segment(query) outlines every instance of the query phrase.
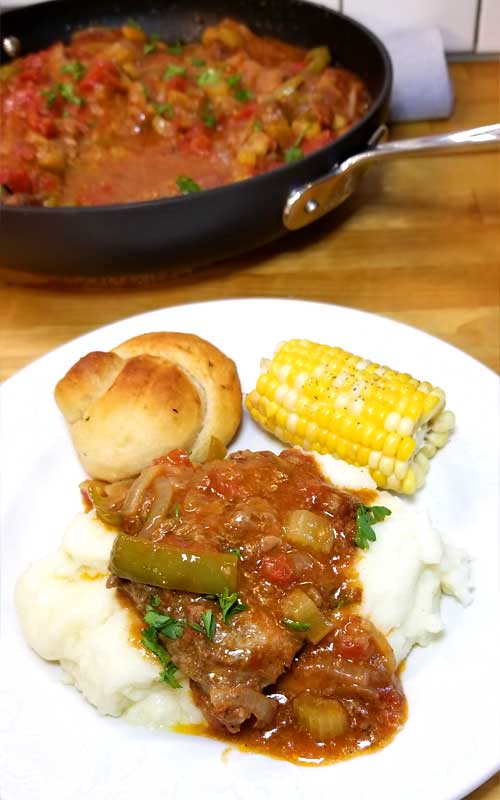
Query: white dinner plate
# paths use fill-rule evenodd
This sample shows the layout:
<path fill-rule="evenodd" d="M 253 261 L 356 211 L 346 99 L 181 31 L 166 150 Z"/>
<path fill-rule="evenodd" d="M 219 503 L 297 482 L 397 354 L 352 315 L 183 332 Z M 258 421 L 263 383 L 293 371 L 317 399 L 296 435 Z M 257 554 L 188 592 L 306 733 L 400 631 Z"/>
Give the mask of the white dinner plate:
<path fill-rule="evenodd" d="M 167 308 L 112 324 L 58 348 L 9 379 L 1 389 L 1 465 L 2 545 L 0 707 L 0 797 L 4 800 L 188 800 L 248 800 L 256 798 L 382 800 L 454 800 L 462 797 L 495 772 L 499 765 L 499 499 L 499 383 L 494 373 L 456 349 L 417 330 L 383 318 L 335 306 L 287 300 L 255 299 L 223 301 Z M 409 722 L 386 749 L 326 767 L 308 768 L 242 752 L 210 739 L 134 727 L 121 720 L 99 716 L 74 688 L 62 684 L 60 668 L 37 657 L 23 641 L 12 602 L 15 580 L 28 564 L 58 548 L 66 525 L 81 508 L 78 487 L 83 474 L 52 393 L 56 382 L 77 359 L 93 349 L 106 350 L 139 333 L 158 330 L 193 332 L 210 340 L 236 361 L 245 392 L 254 387 L 261 357 L 271 355 L 278 341 L 302 337 L 337 345 L 443 387 L 457 418 L 457 428 L 449 444 L 434 458 L 426 484 L 414 502 L 427 506 L 435 525 L 471 554 L 476 589 L 473 604 L 464 609 L 448 598 L 442 603 L 447 632 L 437 643 L 411 653 L 403 678 L 409 705 Z M 279 443 L 266 435 L 246 416 L 232 448 L 279 449 Z"/>

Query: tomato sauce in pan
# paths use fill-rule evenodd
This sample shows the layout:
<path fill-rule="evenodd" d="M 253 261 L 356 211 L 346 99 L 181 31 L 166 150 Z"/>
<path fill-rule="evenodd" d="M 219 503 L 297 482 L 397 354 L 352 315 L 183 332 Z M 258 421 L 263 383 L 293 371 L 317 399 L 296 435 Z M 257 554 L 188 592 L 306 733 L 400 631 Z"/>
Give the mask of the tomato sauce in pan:
<path fill-rule="evenodd" d="M 191 694 L 206 718 L 212 735 L 240 748 L 303 764 L 327 763 L 381 747 L 392 739 L 406 719 L 406 703 L 391 647 L 383 635 L 360 612 L 362 590 L 356 567 L 360 545 L 356 545 L 358 510 L 365 498 L 336 488 L 327 483 L 311 457 L 297 450 L 285 450 L 278 456 L 268 452 L 238 452 L 228 458 L 196 465 L 175 453 L 157 461 L 156 472 L 150 472 L 135 510 L 122 514 L 119 525 L 128 538 L 149 542 L 158 556 L 156 575 L 167 567 L 161 548 L 199 554 L 207 571 L 212 554 L 233 553 L 238 561 L 237 589 L 228 606 L 223 596 L 148 585 L 142 563 L 130 552 L 125 576 L 111 555 L 109 585 L 116 588 L 122 601 L 137 614 L 131 630 L 131 643 L 143 650 L 146 618 L 152 614 L 179 626 L 178 630 L 157 636 L 170 657 L 174 676 L 176 668 L 190 679 Z M 132 482 L 120 482 L 104 500 L 120 514 Z M 173 513 L 160 513 L 159 499 Z"/>
<path fill-rule="evenodd" d="M 129 20 L 120 28 L 91 28 L 75 32 L 67 46 L 61 42 L 0 67 L 0 113 L 2 121 L 0 148 L 0 202 L 7 205 L 85 206 L 150 200 L 201 191 L 251 177 L 298 160 L 324 146 L 349 129 L 365 114 L 371 100 L 362 81 L 346 69 L 331 65 L 328 48 L 320 46 L 309 51 L 278 40 L 256 36 L 243 24 L 227 19 L 205 30 L 199 43 L 166 43 Z"/>

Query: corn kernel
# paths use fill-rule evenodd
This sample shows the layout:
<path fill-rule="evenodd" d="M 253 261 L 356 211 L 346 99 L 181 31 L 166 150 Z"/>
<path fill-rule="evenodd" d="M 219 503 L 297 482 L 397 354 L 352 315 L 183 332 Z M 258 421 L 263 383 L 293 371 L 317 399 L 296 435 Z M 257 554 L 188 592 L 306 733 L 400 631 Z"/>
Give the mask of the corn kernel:
<path fill-rule="evenodd" d="M 416 490 L 416 481 L 414 471 L 413 469 L 410 469 L 407 474 L 402 483 L 402 491 L 407 494 L 413 494 Z"/>
<path fill-rule="evenodd" d="M 426 442 L 429 442 L 433 445 L 438 449 L 442 448 L 448 441 L 449 435 L 447 431 L 443 432 L 437 432 L 429 431 L 426 436 Z"/>
<path fill-rule="evenodd" d="M 401 419 L 399 413 L 393 410 L 386 418 L 384 424 L 385 429 L 390 432 L 398 429 L 399 424 Z"/>
<path fill-rule="evenodd" d="M 392 474 L 394 470 L 394 458 L 390 458 L 386 456 L 382 455 L 379 464 L 379 469 L 381 473 L 387 476 Z"/>
<path fill-rule="evenodd" d="M 415 427 L 414 422 L 410 417 L 405 416 L 402 417 L 398 426 L 398 431 L 401 436 L 411 436 L 413 433 Z"/>
<path fill-rule="evenodd" d="M 398 434 L 393 432 L 388 434 L 385 440 L 384 445 L 382 451 L 385 456 L 391 457 L 395 456 L 399 446 L 401 439 Z"/>
<path fill-rule="evenodd" d="M 431 427 L 433 431 L 438 432 L 446 432 L 452 430 L 455 426 L 455 416 L 452 412 L 448 410 L 440 413 L 436 418 L 432 420 Z"/>
<path fill-rule="evenodd" d="M 429 459 L 431 459 L 436 454 L 437 450 L 435 446 L 428 442 L 425 442 L 420 451 L 422 453 Z"/>
<path fill-rule="evenodd" d="M 386 431 L 377 429 L 379 430 L 375 430 L 371 440 L 371 446 L 376 450 L 382 450 L 385 442 L 386 436 Z"/>
<path fill-rule="evenodd" d="M 276 423 L 278 427 L 284 428 L 286 425 L 288 415 L 287 411 L 283 408 L 280 408 L 277 413 L 276 416 Z"/>
<path fill-rule="evenodd" d="M 386 483 L 386 477 L 382 472 L 378 470 L 374 470 L 371 474 L 377 485 L 383 488 L 385 487 Z"/>
<path fill-rule="evenodd" d="M 400 481 L 395 474 L 391 474 L 388 478 L 387 481 L 387 488 L 393 491 L 397 491 L 400 489 L 401 483 Z"/>
<path fill-rule="evenodd" d="M 337 449 L 336 451 L 338 456 L 342 459 L 344 459 L 347 453 L 348 445 L 348 444 L 345 440 L 345 439 L 339 437 L 337 440 Z"/>
<path fill-rule="evenodd" d="M 396 476 L 400 481 L 405 478 L 409 468 L 409 465 L 407 461 L 403 461 L 396 459 L 395 464 L 394 471 Z"/>
<path fill-rule="evenodd" d="M 360 446 L 358 452 L 358 461 L 361 466 L 366 466 L 368 463 L 370 455 L 370 450 L 364 446 Z"/>
<path fill-rule="evenodd" d="M 413 454 L 416 446 L 415 441 L 410 437 L 404 437 L 401 441 L 398 447 L 396 454 L 397 459 L 403 461 L 408 461 Z"/>

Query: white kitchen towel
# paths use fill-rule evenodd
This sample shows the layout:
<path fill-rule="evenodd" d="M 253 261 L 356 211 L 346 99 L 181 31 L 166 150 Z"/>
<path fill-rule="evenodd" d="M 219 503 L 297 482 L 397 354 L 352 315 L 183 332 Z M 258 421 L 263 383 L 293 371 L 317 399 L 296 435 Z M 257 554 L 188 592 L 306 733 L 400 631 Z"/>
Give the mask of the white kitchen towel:
<path fill-rule="evenodd" d="M 383 38 L 393 64 L 394 78 L 390 109 L 390 121 L 408 121 L 447 118 L 453 111 L 454 97 L 441 34 L 437 27 L 433 27 L 391 34 Z"/>

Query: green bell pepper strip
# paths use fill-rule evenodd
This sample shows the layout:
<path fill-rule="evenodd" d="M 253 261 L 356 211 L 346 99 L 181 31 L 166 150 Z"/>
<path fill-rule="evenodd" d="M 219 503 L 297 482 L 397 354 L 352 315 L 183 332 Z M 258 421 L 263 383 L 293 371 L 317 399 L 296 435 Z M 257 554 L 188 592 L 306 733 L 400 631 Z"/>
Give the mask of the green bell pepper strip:
<path fill-rule="evenodd" d="M 80 483 L 80 491 L 86 493 L 95 510 L 96 516 L 103 522 L 114 527 L 120 527 L 122 520 L 122 516 L 119 511 L 115 511 L 110 508 L 110 500 L 104 496 L 100 489 L 99 484 L 95 482 L 88 480 Z"/>
<path fill-rule="evenodd" d="M 110 561 L 110 571 L 119 577 L 149 585 L 167 589 L 191 592 L 198 594 L 220 594 L 226 589 L 231 592 L 237 590 L 239 557 L 231 553 L 212 552 L 196 553 L 188 551 L 184 548 L 168 546 L 120 533 L 116 538 L 112 549 Z"/>

